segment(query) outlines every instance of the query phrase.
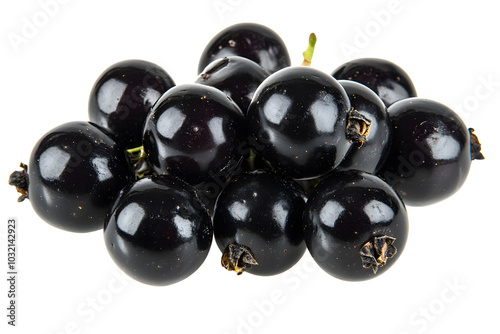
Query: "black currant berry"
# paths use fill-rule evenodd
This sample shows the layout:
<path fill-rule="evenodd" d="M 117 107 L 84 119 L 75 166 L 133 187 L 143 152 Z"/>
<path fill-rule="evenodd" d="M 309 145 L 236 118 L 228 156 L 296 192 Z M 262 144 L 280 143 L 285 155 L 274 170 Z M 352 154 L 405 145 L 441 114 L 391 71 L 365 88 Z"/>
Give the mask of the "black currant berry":
<path fill-rule="evenodd" d="M 128 149 L 142 146 L 142 132 L 144 123 L 151 108 L 161 95 L 175 84 L 171 77 L 158 65 L 142 60 L 127 60 L 115 64 L 106 69 L 95 82 L 90 95 L 89 104 L 89 120 L 94 123 L 103 127 L 112 132 L 118 142 Z"/>
<path fill-rule="evenodd" d="M 88 232 L 97 230 L 102 228 L 108 211 L 116 196 L 122 188 L 134 179 L 134 174 L 124 151 L 110 136 L 92 123 L 82 122 L 69 122 L 53 129 L 43 136 L 34 147 L 30 159 L 28 173 L 21 177 L 29 187 L 20 193 L 29 199 L 35 212 L 46 222 L 61 229 L 74 232 Z M 15 182 L 18 188 L 23 188 L 22 184 Z M 19 175 L 15 175 L 14 179 L 20 179 Z"/>
<path fill-rule="evenodd" d="M 223 252 L 222 264 L 227 270 L 235 271 L 239 274 L 244 271 L 257 275 L 273 275 L 281 273 L 292 267 L 302 256 L 305 251 L 302 228 L 302 215 L 305 197 L 300 186 L 293 181 L 282 176 L 265 171 L 257 171 L 243 174 L 238 177 L 225 188 L 218 197 L 213 218 L 215 239 L 219 248 Z"/>
<path fill-rule="evenodd" d="M 353 145 L 351 149 L 338 167 L 339 170 L 347 170 L 354 169 L 368 172 L 369 173 L 376 173 L 382 166 L 389 152 L 390 146 L 390 138 L 391 130 L 390 119 L 384 104 L 377 94 L 367 87 L 355 81 L 339 80 L 346 91 L 351 103 L 351 107 L 350 116 L 348 120 L 347 131 L 361 134 L 364 138 L 357 145 Z"/>
<path fill-rule="evenodd" d="M 346 134 L 347 118 L 350 107 L 349 99 L 343 87 L 332 77 L 318 70 L 308 67 L 303 66 L 286 68 L 271 75 L 259 86 L 248 109 L 247 120 L 248 133 L 255 150 L 261 154 L 275 168 L 295 179 L 304 179 L 317 177 L 326 173 L 339 165 L 350 147 L 351 143 Z"/>
<path fill-rule="evenodd" d="M 239 56 L 247 58 L 257 63 L 271 73 L 275 72 L 282 68 L 290 66 L 291 62 L 287 49 L 283 41 L 276 32 L 265 26 L 253 23 L 240 23 L 228 27 L 217 34 L 208 44 L 205 48 L 202 54 L 199 62 L 198 73 L 202 73 L 206 66 L 217 59 L 230 56 Z"/>
<path fill-rule="evenodd" d="M 346 171 L 335 173 L 321 182 L 312 192 L 306 204 L 304 212 L 304 237 L 308 248 L 313 258 L 321 268 L 331 275 L 340 279 L 351 281 L 358 281 L 370 279 L 380 275 L 390 268 L 400 256 L 406 244 L 408 233 L 408 219 L 405 207 L 397 193 L 386 183 L 376 176 L 360 171 Z"/>
<path fill-rule="evenodd" d="M 216 88 L 220 90 L 230 97 L 240 108 L 245 115 L 249 105 L 255 91 L 265 78 L 269 77 L 269 73 L 256 63 L 246 58 L 235 56 L 218 59 L 208 65 L 198 77 L 196 83 L 208 85 Z"/>
<path fill-rule="evenodd" d="M 416 90 L 408 74 L 399 66 L 385 59 L 369 58 L 360 58 L 348 62 L 342 65 L 335 70 L 332 75 L 338 80 L 350 80 L 358 82 L 365 85 L 374 91 L 382 100 L 387 107 L 397 101 L 403 99 L 417 96 Z"/>
<path fill-rule="evenodd" d="M 180 178 L 193 185 L 212 179 L 220 173 L 230 174 L 232 169 L 236 168 L 241 160 L 241 155 L 238 150 L 240 142 L 245 138 L 245 122 L 243 114 L 237 105 L 227 96 L 219 90 L 209 86 L 198 84 L 185 84 L 173 88 L 163 95 L 155 105 L 146 122 L 144 130 L 144 150 L 148 160 L 158 174 L 171 174 Z"/>
<path fill-rule="evenodd" d="M 145 177 L 128 186 L 121 191 L 112 208 L 109 218 L 104 227 L 104 234 L 105 244 L 109 253 L 116 264 L 129 276 L 143 283 L 151 285 L 168 285 L 181 281 L 195 272 L 201 265 L 207 257 L 212 241 L 213 231 L 209 215 L 201 202 L 197 197 L 193 188 L 184 182 L 172 176 L 164 175 Z"/>
<path fill-rule="evenodd" d="M 453 110 L 442 104 L 434 101 L 420 98 L 412 98 L 400 101 L 392 105 L 388 109 L 393 128 L 393 136 L 391 150 L 383 168 L 379 173 L 392 186 L 396 189 L 407 205 L 416 206 L 430 205 L 449 197 L 459 190 L 467 178 L 472 160 L 484 158 L 480 152 L 480 144 L 476 137 Z"/>

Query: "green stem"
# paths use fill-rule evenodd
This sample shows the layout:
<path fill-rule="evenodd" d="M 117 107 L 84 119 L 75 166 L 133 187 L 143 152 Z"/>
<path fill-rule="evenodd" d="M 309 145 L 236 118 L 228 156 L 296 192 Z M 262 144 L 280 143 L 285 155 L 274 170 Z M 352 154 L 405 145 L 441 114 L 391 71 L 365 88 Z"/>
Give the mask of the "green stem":
<path fill-rule="evenodd" d="M 309 37 L 309 43 L 307 48 L 303 53 L 304 60 L 302 64 L 300 65 L 305 66 L 310 66 L 311 64 L 312 59 L 316 42 L 317 40 L 316 35 L 313 33 L 311 33 Z"/>
<path fill-rule="evenodd" d="M 131 161 L 134 165 L 141 161 L 144 158 L 145 154 L 143 146 L 142 146 L 126 150 L 128 154 Z"/>
<path fill-rule="evenodd" d="M 255 166 L 255 162 L 256 154 L 254 150 L 252 149 L 250 149 L 249 158 L 248 156 L 249 165 L 251 170 L 254 170 Z"/>
<path fill-rule="evenodd" d="M 143 178 L 145 176 L 151 174 L 150 165 L 145 161 L 146 155 L 143 146 L 125 150 L 129 156 L 130 161 L 133 165 L 136 175 L 137 179 Z"/>
<path fill-rule="evenodd" d="M 125 150 L 130 154 L 133 154 L 139 152 L 140 152 L 144 149 L 143 146 L 141 146 L 134 148 Z"/>

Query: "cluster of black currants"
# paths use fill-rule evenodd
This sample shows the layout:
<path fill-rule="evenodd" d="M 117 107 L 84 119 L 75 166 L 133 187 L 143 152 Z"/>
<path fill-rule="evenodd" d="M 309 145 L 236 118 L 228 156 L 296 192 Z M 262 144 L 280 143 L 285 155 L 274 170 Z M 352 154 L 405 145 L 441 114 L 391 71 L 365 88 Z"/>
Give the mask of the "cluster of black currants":
<path fill-rule="evenodd" d="M 309 66 L 316 38 L 312 33 L 302 66 L 292 66 L 284 42 L 273 30 L 257 24 L 237 24 L 222 31 L 209 42 L 202 55 L 195 83 L 176 85 L 170 76 L 157 65 L 139 60 L 121 61 L 105 70 L 92 88 L 89 104 L 89 122 L 70 122 L 52 129 L 35 144 L 28 166 L 10 176 L 9 182 L 21 193 L 20 202 L 28 197 L 37 214 L 51 225 L 73 232 L 88 232 L 103 228 L 106 246 L 115 263 L 137 281 L 153 285 L 167 285 L 183 280 L 199 268 L 207 256 L 214 236 L 222 255 L 221 263 L 228 270 L 266 276 L 282 273 L 297 263 L 307 249 L 320 267 L 333 276 L 346 280 L 365 280 L 378 276 L 394 264 L 404 249 L 408 235 L 408 219 L 405 205 L 423 206 L 441 201 L 456 192 L 466 180 L 472 160 L 483 158 L 477 137 L 451 109 L 437 102 L 418 97 L 409 76 L 397 65 L 382 59 L 358 59 L 343 64 L 330 75 Z"/>

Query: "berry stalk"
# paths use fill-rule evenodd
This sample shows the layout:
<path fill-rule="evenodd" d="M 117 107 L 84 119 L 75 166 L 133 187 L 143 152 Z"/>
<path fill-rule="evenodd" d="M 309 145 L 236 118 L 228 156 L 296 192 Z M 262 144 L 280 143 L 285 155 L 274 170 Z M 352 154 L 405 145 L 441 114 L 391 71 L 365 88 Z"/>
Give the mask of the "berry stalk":
<path fill-rule="evenodd" d="M 307 48 L 303 53 L 303 55 L 304 59 L 301 65 L 304 66 L 310 66 L 311 64 L 312 59 L 317 39 L 315 34 L 313 33 L 311 33 L 309 37 L 309 43 Z"/>

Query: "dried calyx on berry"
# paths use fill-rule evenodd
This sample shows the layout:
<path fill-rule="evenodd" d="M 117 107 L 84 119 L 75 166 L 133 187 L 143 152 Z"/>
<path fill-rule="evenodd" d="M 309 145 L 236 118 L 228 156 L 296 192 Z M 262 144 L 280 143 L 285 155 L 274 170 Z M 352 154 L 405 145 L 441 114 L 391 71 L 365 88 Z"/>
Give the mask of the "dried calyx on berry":
<path fill-rule="evenodd" d="M 27 164 L 21 163 L 20 166 L 23 170 L 20 171 L 16 171 L 11 174 L 9 178 L 9 185 L 16 187 L 16 190 L 22 195 L 18 198 L 18 202 L 21 202 L 29 198 L 28 190 L 29 184 L 29 178 L 27 170 L 28 168 Z"/>
<path fill-rule="evenodd" d="M 378 270 L 379 266 L 386 265 L 387 259 L 392 258 L 396 254 L 397 250 L 393 243 L 395 240 L 395 238 L 387 236 L 382 236 L 380 237 L 376 237 L 372 240 L 364 244 L 360 251 L 361 260 L 364 268 L 372 268 L 373 272 L 376 274 Z"/>
<path fill-rule="evenodd" d="M 371 120 L 366 117 L 362 114 L 353 108 L 349 113 L 347 122 L 346 131 L 346 135 L 348 139 L 352 142 L 356 143 L 360 148 L 366 140 L 368 136 L 371 123 Z"/>
<path fill-rule="evenodd" d="M 472 128 L 468 129 L 470 137 L 471 153 L 471 160 L 481 160 L 485 159 L 484 155 L 481 152 L 481 145 L 478 138 L 474 133 L 475 130 Z"/>
<path fill-rule="evenodd" d="M 254 265 L 258 265 L 258 264 L 251 250 L 246 246 L 234 243 L 232 243 L 227 246 L 222 255 L 221 262 L 222 266 L 229 271 L 233 271 L 240 275 L 247 269 Z"/>

